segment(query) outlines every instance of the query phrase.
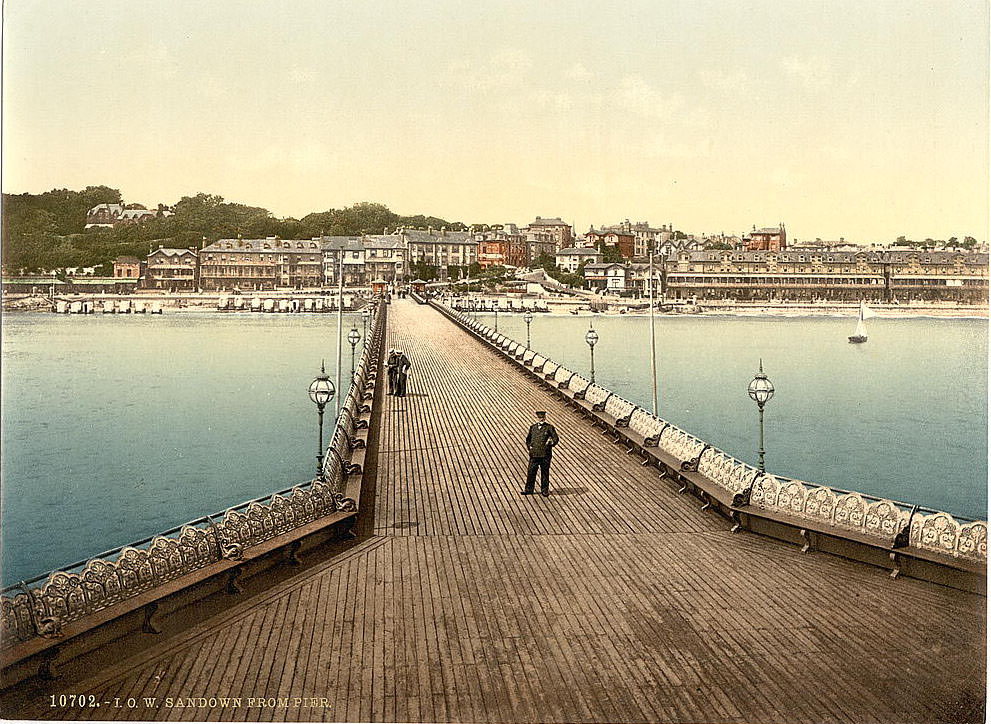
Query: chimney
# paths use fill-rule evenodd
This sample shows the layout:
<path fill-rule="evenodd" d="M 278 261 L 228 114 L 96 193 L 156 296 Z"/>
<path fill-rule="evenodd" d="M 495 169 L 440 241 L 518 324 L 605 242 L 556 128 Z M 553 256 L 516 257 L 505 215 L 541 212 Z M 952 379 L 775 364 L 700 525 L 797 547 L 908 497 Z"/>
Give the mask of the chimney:
<path fill-rule="evenodd" d="M 442 237 L 446 237 L 447 229 L 447 227 L 445 226 L 441 228 L 441 235 Z"/>
<path fill-rule="evenodd" d="M 388 227 L 383 227 L 383 235 L 388 235 Z"/>
<path fill-rule="evenodd" d="M 428 235 L 432 236 L 433 234 L 433 230 L 432 226 L 428 226 L 427 231 L 428 229 Z"/>

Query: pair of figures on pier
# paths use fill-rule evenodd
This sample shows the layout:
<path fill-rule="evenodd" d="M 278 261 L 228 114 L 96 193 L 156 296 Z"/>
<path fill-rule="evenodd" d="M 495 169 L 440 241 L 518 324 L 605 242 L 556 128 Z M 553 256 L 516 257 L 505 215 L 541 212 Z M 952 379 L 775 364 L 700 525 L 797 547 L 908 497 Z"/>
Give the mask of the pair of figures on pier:
<path fill-rule="evenodd" d="M 405 353 L 397 349 L 390 349 L 387 361 L 388 394 L 400 397 L 405 397 L 407 391 L 408 379 L 411 367 L 411 363 Z"/>

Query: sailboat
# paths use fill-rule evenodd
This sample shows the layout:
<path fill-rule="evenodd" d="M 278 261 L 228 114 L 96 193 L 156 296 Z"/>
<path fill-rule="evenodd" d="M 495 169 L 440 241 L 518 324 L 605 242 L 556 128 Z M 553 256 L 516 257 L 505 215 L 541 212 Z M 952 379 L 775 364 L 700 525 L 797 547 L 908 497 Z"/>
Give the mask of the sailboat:
<path fill-rule="evenodd" d="M 857 327 L 854 335 L 848 337 L 849 343 L 865 343 L 868 339 L 864 322 L 865 319 L 876 316 L 877 315 L 867 308 L 866 304 L 862 301 L 860 305 Z"/>

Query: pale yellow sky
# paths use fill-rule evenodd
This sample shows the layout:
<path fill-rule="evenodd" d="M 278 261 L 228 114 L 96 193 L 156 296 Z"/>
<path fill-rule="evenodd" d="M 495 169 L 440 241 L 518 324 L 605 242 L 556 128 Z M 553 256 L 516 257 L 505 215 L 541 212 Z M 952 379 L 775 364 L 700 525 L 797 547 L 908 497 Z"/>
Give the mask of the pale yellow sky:
<path fill-rule="evenodd" d="M 13 193 L 100 184 L 119 187 L 127 200 L 151 205 L 203 191 L 293 217 L 365 200 L 383 202 L 399 214 L 424 213 L 470 222 L 530 222 L 535 215 L 562 217 L 581 228 L 631 218 L 698 232 L 735 232 L 785 221 L 791 237 L 891 241 L 897 236 L 988 238 L 988 2 L 893 0 L 812 0 L 587 2 L 393 2 L 138 0 L 11 0 L 4 7 L 3 190 Z"/>

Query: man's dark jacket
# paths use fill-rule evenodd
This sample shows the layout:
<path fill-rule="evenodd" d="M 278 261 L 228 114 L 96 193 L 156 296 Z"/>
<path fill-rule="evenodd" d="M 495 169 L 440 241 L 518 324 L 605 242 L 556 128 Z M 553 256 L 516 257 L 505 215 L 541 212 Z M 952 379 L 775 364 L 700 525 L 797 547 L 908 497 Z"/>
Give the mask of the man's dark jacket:
<path fill-rule="evenodd" d="M 553 446 L 557 445 L 559 441 L 558 435 L 554 427 L 546 422 L 542 423 L 538 422 L 530 427 L 527 435 L 526 442 L 529 449 L 530 458 L 537 458 L 550 457 Z"/>

